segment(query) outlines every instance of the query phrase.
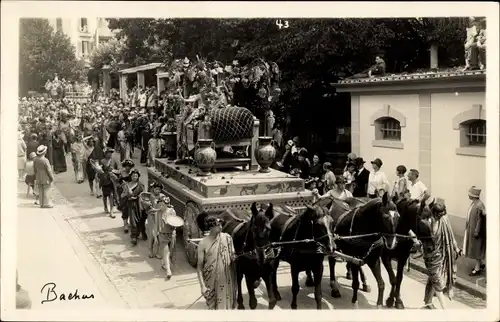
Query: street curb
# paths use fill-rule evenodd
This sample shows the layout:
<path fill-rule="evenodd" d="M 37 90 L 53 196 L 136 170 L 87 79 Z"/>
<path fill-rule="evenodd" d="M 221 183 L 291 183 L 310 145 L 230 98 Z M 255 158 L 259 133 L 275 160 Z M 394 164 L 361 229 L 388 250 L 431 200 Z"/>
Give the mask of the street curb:
<path fill-rule="evenodd" d="M 83 242 L 73 227 L 66 219 L 63 211 L 73 212 L 74 210 L 69 206 L 67 201 L 55 185 L 51 189 L 51 198 L 53 201 L 57 200 L 56 206 L 50 210 L 52 211 L 52 217 L 63 234 L 76 255 L 89 275 L 94 281 L 97 288 L 105 299 L 107 303 L 118 306 L 116 308 L 128 308 L 130 307 L 126 301 L 122 297 L 107 275 Z"/>
<path fill-rule="evenodd" d="M 486 301 L 487 297 L 486 290 L 483 286 L 476 285 L 458 276 L 454 286 L 474 296 Z M 423 263 L 417 260 L 410 260 L 410 267 L 422 273 L 427 274 L 427 269 L 425 268 Z"/>

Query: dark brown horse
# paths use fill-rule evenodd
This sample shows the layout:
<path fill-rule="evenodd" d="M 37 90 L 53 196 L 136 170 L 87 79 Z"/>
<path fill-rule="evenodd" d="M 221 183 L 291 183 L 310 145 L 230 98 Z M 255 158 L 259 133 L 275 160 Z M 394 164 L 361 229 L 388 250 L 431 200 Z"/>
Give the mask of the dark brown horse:
<path fill-rule="evenodd" d="M 365 204 L 343 213 L 339 218 L 333 218 L 333 233 L 340 237 L 335 240 L 337 248 L 343 253 L 360 259 L 369 266 L 377 282 L 378 290 L 377 307 L 382 307 L 385 284 L 381 275 L 380 258 L 383 247 L 392 250 L 397 246 L 397 240 L 395 235 L 396 227 L 398 226 L 399 216 L 396 206 L 388 197 L 386 192 L 382 198 L 378 198 L 372 199 Z M 360 266 L 351 262 L 353 295 L 352 302 L 353 306 L 357 307 L 357 294 L 359 287 L 359 274 Z M 338 292 L 337 284 L 335 281 L 335 260 L 329 260 L 330 268 L 332 294 Z"/>
<path fill-rule="evenodd" d="M 350 210 L 360 206 L 371 200 L 367 198 L 359 199 L 361 198 L 349 198 L 345 200 L 342 200 L 330 198 L 323 198 L 316 202 L 315 205 L 325 207 L 329 209 L 329 213 L 333 220 L 337 219 L 344 213 Z M 331 296 L 335 298 L 340 298 L 341 295 L 336 284 L 336 278 L 335 274 L 330 274 Z M 362 284 L 361 290 L 365 292 L 370 292 L 371 290 L 370 286 L 366 283 L 366 277 L 362 268 L 360 266 L 359 271 L 360 277 Z M 305 285 L 309 287 L 313 286 L 313 281 L 312 276 L 310 271 L 306 271 L 307 278 L 306 279 Z M 346 265 L 347 273 L 347 278 L 351 280 L 351 263 L 348 262 Z M 329 264 L 331 265 L 335 258 L 329 256 Z"/>
<path fill-rule="evenodd" d="M 400 288 L 402 283 L 404 267 L 408 260 L 413 246 L 413 242 L 410 238 L 398 238 L 397 246 L 393 250 L 385 249 L 383 250 L 381 256 L 382 262 L 388 273 L 391 285 L 391 291 L 389 296 L 386 300 L 387 307 L 394 307 L 394 303 L 397 309 L 404 309 L 404 305 L 400 295 Z M 419 230 L 420 216 L 421 211 L 418 202 L 413 200 L 403 199 L 399 200 L 395 199 L 398 211 L 401 215 L 396 231 L 397 234 L 403 236 L 408 236 L 410 230 L 418 236 L 420 234 Z M 391 263 L 392 259 L 397 260 L 397 270 L 395 276 Z"/>
<path fill-rule="evenodd" d="M 221 214 L 221 218 L 224 222 L 223 231 L 232 235 L 235 251 L 238 257 L 236 262 L 238 293 L 237 299 L 238 309 L 245 309 L 242 296 L 241 283 L 244 275 L 246 281 L 249 297 L 249 305 L 251 309 L 255 309 L 257 305 L 257 300 L 255 294 L 255 288 L 258 287 L 261 277 L 264 281 L 267 289 L 269 300 L 269 309 L 273 309 L 280 297 L 277 292 L 276 280 L 272 280 L 274 271 L 274 263 L 275 257 L 274 250 L 270 244 L 270 236 L 271 228 L 270 221 L 273 217 L 273 205 L 271 204 L 265 209 L 258 209 L 255 201 L 251 207 L 252 216 L 246 212 L 235 209 L 229 209 Z"/>
<path fill-rule="evenodd" d="M 275 242 L 279 245 L 281 250 L 278 258 L 275 262 L 273 280 L 276 280 L 277 269 L 279 265 L 279 259 L 289 263 L 291 267 L 292 289 L 291 287 L 293 298 L 291 304 L 291 309 L 297 309 L 297 296 L 300 288 L 299 283 L 299 273 L 302 271 L 311 271 L 313 276 L 313 281 L 315 289 L 315 298 L 317 309 L 322 309 L 322 295 L 321 284 L 323 273 L 323 258 L 334 250 L 333 235 L 331 231 L 330 219 L 327 208 L 316 206 L 312 207 L 308 206 L 304 213 L 300 214 L 294 213 L 294 210 L 275 211 L 276 215 L 271 222 L 271 240 Z"/>

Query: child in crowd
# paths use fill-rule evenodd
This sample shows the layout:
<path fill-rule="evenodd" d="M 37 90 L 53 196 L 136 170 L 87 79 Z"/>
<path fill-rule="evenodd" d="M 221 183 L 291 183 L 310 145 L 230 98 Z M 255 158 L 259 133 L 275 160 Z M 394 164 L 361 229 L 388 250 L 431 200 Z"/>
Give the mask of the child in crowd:
<path fill-rule="evenodd" d="M 36 156 L 36 152 L 31 152 L 28 157 L 28 159 L 25 164 L 25 174 L 26 172 L 25 182 L 27 185 L 27 198 L 29 195 L 31 190 L 36 199 L 38 197 L 35 191 L 35 177 L 34 160 Z"/>
<path fill-rule="evenodd" d="M 355 175 L 356 165 L 353 163 L 348 163 L 346 169 L 346 170 L 343 174 L 344 179 L 346 180 L 345 184 L 346 186 L 345 188 L 352 193 L 353 191 L 353 187 L 352 183 L 353 183 L 355 179 Z"/>
<path fill-rule="evenodd" d="M 408 180 L 405 176 L 405 175 L 407 171 L 406 167 L 404 165 L 400 165 L 396 168 L 396 172 L 397 178 L 394 183 L 394 187 L 392 191 L 393 198 L 400 199 L 405 197 L 405 195 L 408 191 Z"/>

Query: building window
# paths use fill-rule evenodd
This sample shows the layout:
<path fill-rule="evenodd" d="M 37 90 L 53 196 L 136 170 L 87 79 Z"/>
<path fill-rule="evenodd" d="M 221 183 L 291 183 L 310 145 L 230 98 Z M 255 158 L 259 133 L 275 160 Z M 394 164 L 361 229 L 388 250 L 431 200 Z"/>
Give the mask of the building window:
<path fill-rule="evenodd" d="M 62 20 L 61 18 L 57 18 L 56 21 L 56 32 L 62 32 L 63 30 L 62 24 Z"/>
<path fill-rule="evenodd" d="M 400 122 L 397 120 L 393 118 L 388 117 L 379 120 L 380 127 L 379 128 L 382 134 L 381 138 L 384 140 L 392 140 L 401 141 L 401 129 Z"/>
<path fill-rule="evenodd" d="M 82 56 L 86 57 L 89 53 L 89 42 L 87 41 L 82 41 Z"/>
<path fill-rule="evenodd" d="M 81 18 L 80 21 L 80 31 L 84 32 L 88 32 L 88 23 L 87 18 Z"/>
<path fill-rule="evenodd" d="M 459 144 L 455 151 L 457 155 L 477 157 L 486 157 L 486 117 L 485 110 L 481 105 L 477 104 L 472 106 L 472 108 L 456 115 L 452 121 L 453 129 L 458 131 L 459 139 L 458 137 Z"/>
<path fill-rule="evenodd" d="M 465 125 L 465 126 L 467 130 L 466 135 L 468 139 L 468 145 L 471 146 L 486 146 L 486 121 L 484 120 L 474 120 Z"/>

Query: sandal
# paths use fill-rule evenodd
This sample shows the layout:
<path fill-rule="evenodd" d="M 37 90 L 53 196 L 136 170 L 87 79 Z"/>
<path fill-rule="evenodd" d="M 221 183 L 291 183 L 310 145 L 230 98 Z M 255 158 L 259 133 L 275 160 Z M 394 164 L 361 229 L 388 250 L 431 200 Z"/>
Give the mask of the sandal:
<path fill-rule="evenodd" d="M 479 270 L 473 269 L 469 274 L 469 276 L 476 276 L 480 274 L 481 272 L 481 270 Z"/>

